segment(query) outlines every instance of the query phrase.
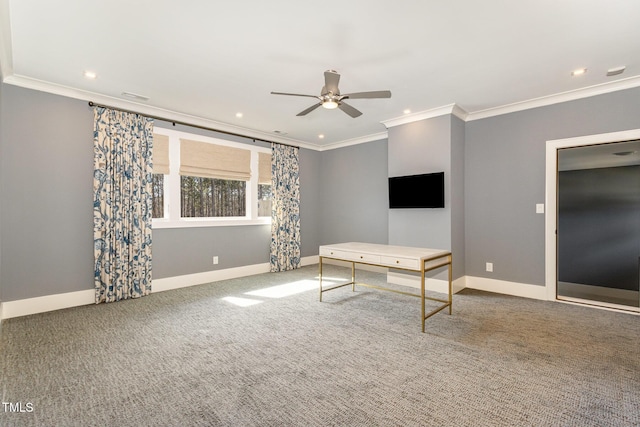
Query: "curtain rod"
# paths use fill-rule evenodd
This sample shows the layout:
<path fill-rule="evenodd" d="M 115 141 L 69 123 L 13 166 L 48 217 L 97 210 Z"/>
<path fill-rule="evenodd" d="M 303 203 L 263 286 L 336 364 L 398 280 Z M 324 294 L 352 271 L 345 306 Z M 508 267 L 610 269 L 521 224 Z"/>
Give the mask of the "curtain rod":
<path fill-rule="evenodd" d="M 254 142 L 259 141 L 269 143 L 273 143 L 298 148 L 301 148 L 295 145 L 273 141 L 260 138 L 251 137 L 249 136 L 231 132 L 203 126 L 185 122 L 178 121 L 157 116 L 145 114 L 134 111 L 109 106 L 95 103 L 89 100 L 88 105 L 91 107 L 98 107 L 105 108 L 133 114 L 138 114 L 146 117 L 171 123 L 175 126 L 177 124 L 196 128 L 220 133 L 224 134 L 253 140 Z"/>

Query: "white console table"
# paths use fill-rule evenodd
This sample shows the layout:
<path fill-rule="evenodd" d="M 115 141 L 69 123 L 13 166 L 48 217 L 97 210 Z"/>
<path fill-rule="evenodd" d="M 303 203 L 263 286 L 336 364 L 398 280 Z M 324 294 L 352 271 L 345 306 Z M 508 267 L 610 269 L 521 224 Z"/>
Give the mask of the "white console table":
<path fill-rule="evenodd" d="M 445 308 L 449 307 L 449 315 L 452 311 L 452 257 L 451 252 L 445 250 L 363 243 L 352 242 L 319 246 L 319 274 L 320 302 L 322 302 L 322 293 L 349 285 L 353 286 L 351 291 L 355 291 L 355 264 L 362 264 L 420 272 L 421 278 L 421 295 L 417 294 L 363 283 L 357 285 L 418 297 L 421 299 L 421 319 L 422 333 L 425 329 L 425 320 Z M 351 281 L 346 283 L 323 289 L 322 282 L 322 272 L 323 258 L 351 262 Z M 425 272 L 439 268 L 448 266 L 448 300 L 427 297 L 425 293 Z M 430 313 L 425 313 L 425 299 L 443 303 Z"/>

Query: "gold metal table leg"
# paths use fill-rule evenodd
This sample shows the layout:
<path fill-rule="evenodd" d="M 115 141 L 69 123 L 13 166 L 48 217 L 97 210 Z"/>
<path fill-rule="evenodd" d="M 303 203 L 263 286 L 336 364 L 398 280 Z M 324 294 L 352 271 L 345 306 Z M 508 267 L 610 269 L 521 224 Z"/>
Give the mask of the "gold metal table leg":
<path fill-rule="evenodd" d="M 322 256 L 320 256 L 319 259 L 319 301 L 322 302 L 322 260 Z"/>
<path fill-rule="evenodd" d="M 448 260 L 449 260 L 448 271 L 448 295 L 449 313 L 451 316 L 452 312 L 452 259 L 451 255 L 449 255 Z"/>
<path fill-rule="evenodd" d="M 352 271 L 351 276 L 352 288 L 352 292 L 355 292 L 355 262 L 352 262 Z"/>
<path fill-rule="evenodd" d="M 424 334 L 425 328 L 425 275 L 424 263 L 422 263 L 421 270 L 421 325 L 422 331 Z"/>

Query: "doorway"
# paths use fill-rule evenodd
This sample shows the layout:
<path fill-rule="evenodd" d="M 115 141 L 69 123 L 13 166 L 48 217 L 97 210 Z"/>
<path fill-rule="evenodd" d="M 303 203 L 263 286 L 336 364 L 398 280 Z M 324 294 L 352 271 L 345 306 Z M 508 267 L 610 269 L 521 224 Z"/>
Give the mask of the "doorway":
<path fill-rule="evenodd" d="M 546 226 L 546 280 L 548 299 L 592 305 L 640 313 L 640 130 L 560 140 L 547 141 L 547 212 L 545 220 Z"/>

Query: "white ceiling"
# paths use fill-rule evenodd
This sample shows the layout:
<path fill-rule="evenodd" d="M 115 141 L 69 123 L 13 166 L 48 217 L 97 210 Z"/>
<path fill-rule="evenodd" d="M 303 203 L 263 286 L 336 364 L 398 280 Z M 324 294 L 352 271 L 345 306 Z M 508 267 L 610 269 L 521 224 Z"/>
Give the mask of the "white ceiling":
<path fill-rule="evenodd" d="M 389 125 L 451 110 L 467 120 L 640 85 L 640 0 L 453 0 L 441 1 L 325 0 L 317 3 L 295 0 L 247 1 L 165 0 L 0 0 L 1 30 L 0 62 L 5 82 L 205 126 L 320 149 L 381 138 Z M 312 98 L 275 96 L 271 91 L 319 95 L 323 82 L 323 72 L 331 68 L 341 73 L 341 93 L 391 89 L 392 99 L 361 99 L 348 101 L 364 114 L 354 119 L 339 110 L 318 109 L 303 118 L 295 115 L 315 102 Z M 147 96 L 149 100 L 132 102 L 121 94 L 125 91 Z M 626 65 L 625 73 L 607 78 L 607 69 Z M 87 80 L 82 76 L 85 69 L 97 72 L 97 80 Z M 571 70 L 587 67 L 585 76 L 571 77 Z M 410 109 L 413 113 L 404 117 L 403 110 Z"/>

